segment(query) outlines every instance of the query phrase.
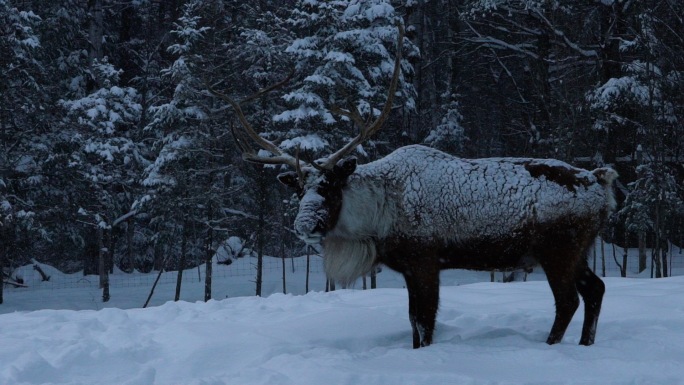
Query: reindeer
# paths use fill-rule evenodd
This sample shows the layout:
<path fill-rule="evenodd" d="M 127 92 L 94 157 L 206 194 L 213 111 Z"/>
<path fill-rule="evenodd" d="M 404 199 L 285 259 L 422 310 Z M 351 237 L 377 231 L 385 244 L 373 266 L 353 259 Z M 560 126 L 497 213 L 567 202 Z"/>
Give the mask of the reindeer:
<path fill-rule="evenodd" d="M 413 349 L 432 344 L 439 299 L 440 270 L 447 269 L 501 270 L 542 265 L 556 302 L 556 316 L 546 343 L 553 344 L 560 342 L 579 304 L 579 295 L 584 300 L 585 312 L 580 344 L 593 345 L 605 286 L 601 280 L 589 269 L 586 258 L 595 238 L 616 205 L 611 186 L 618 173 L 608 167 L 587 171 L 557 160 L 519 158 L 461 159 L 422 145 L 405 146 L 376 161 L 360 165 L 349 153 L 379 130 L 390 111 L 399 76 L 403 29 L 400 25 L 397 54 L 387 102 L 378 117 L 367 125 L 357 110 L 334 108 L 334 112 L 348 117 L 362 128 L 357 136 L 336 152 L 325 158 L 308 163 L 282 151 L 276 144 L 261 137 L 245 118 L 240 103 L 210 88 L 211 93 L 230 103 L 245 130 L 235 136 L 245 160 L 258 163 L 288 165 L 295 170 L 278 175 L 280 182 L 295 189 L 300 199 L 299 211 L 294 222 L 295 233 L 307 244 L 322 244 L 325 270 L 328 277 L 345 285 L 368 273 L 379 263 L 404 275 L 409 298 L 409 317 L 412 329 Z M 273 156 L 258 155 L 249 144 L 250 139 Z"/>

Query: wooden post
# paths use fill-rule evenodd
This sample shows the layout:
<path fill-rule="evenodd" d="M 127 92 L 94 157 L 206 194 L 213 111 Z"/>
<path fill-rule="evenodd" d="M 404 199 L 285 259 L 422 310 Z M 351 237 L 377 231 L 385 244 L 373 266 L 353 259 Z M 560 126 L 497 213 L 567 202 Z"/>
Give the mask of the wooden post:
<path fill-rule="evenodd" d="M 165 269 L 167 258 L 165 258 L 162 262 L 159 271 L 148 296 L 143 306 L 143 309 L 147 307 L 153 295 L 155 289 L 161 276 Z"/>
<path fill-rule="evenodd" d="M 306 262 L 305 289 L 305 293 L 308 293 L 309 289 L 309 282 L 310 262 L 310 246 L 307 246 L 306 251 Z"/>
<path fill-rule="evenodd" d="M 280 251 L 281 257 L 282 279 L 282 284 L 283 294 L 286 294 L 286 272 L 285 249 L 285 239 L 288 237 L 285 230 L 286 226 L 286 216 L 283 216 L 283 225 L 281 231 L 281 236 Z M 284 207 L 283 210 L 286 211 L 286 207 Z"/>
<path fill-rule="evenodd" d="M 602 259 L 602 277 L 606 277 L 606 265 L 605 256 L 605 252 L 602 247 L 601 253 Z"/>
<path fill-rule="evenodd" d="M 284 241 L 281 241 L 281 251 L 280 249 L 281 254 L 281 258 L 282 278 L 282 286 L 283 294 L 286 294 L 286 266 L 284 252 Z"/>
<path fill-rule="evenodd" d="M 4 269 L 6 259 L 5 255 L 7 251 L 6 246 L 4 241 L 0 246 L 0 304 L 3 304 L 5 274 Z M 3 224 L 0 223 L 0 236 L 4 236 L 3 231 L 4 229 Z"/>

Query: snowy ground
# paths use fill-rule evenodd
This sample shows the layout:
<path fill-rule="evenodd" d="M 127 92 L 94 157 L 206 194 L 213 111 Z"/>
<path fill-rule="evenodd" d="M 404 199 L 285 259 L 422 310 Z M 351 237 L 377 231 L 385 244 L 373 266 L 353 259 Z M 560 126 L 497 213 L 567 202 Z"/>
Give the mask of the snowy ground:
<path fill-rule="evenodd" d="M 226 384 L 644 384 L 684 384 L 684 276 L 664 279 L 606 278 L 607 291 L 595 346 L 578 346 L 582 312 L 580 308 L 561 345 L 548 346 L 544 342 L 553 319 L 553 300 L 546 282 L 482 283 L 443 287 L 434 346 L 412 350 L 405 288 L 313 292 L 306 295 L 274 294 L 266 298 L 240 297 L 208 302 L 170 302 L 146 309 L 58 310 L 18 311 L 0 315 L 0 385 L 39 384 L 221 385 Z M 6 292 L 6 306 L 17 299 L 15 292 Z M 126 297 L 127 290 L 119 289 L 111 298 Z M 46 291 L 37 290 L 23 295 L 45 296 Z"/>
<path fill-rule="evenodd" d="M 244 384 L 488 384 L 684 384 L 684 259 L 679 248 L 672 263 L 676 277 L 663 279 L 619 278 L 611 257 L 607 259 L 607 290 L 595 346 L 578 346 L 583 309 L 579 309 L 562 343 L 551 347 L 544 343 L 554 317 L 553 298 L 542 273 L 532 273 L 529 282 L 489 283 L 489 273 L 453 270 L 442 272 L 441 304 L 434 346 L 411 350 L 411 333 L 407 312 L 407 294 L 400 276 L 385 268 L 378 276 L 378 290 L 362 290 L 360 281 L 354 289 L 325 293 L 320 259 L 311 257 L 310 293 L 305 295 L 305 258 L 286 262 L 287 295 L 282 294 L 281 260 L 267 262 L 264 277 L 264 298 L 254 297 L 254 278 L 250 272 L 255 262 L 244 257 L 230 266 L 214 265 L 213 299 L 207 303 L 197 301 L 203 297 L 202 268 L 185 271 L 181 302 L 173 302 L 176 272 L 164 273 L 148 308 L 140 309 L 157 274 L 112 274 L 111 301 L 103 305 L 95 276 L 66 275 L 42 264 L 51 281 L 41 282 L 39 274 L 30 265 L 14 271 L 25 279 L 30 288 L 5 288 L 4 303 L 0 307 L 0 385 L 43 384 L 215 385 Z M 631 261 L 629 277 L 649 277 L 648 271 L 637 275 Z"/>

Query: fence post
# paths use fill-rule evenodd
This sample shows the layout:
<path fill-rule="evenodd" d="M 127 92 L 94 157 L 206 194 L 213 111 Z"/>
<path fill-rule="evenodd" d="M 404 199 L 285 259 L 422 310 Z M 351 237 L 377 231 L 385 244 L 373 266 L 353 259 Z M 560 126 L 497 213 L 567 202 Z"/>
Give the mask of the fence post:
<path fill-rule="evenodd" d="M 306 251 L 306 261 L 305 290 L 305 294 L 308 293 L 309 289 L 309 282 L 310 262 L 310 246 L 307 246 Z"/>

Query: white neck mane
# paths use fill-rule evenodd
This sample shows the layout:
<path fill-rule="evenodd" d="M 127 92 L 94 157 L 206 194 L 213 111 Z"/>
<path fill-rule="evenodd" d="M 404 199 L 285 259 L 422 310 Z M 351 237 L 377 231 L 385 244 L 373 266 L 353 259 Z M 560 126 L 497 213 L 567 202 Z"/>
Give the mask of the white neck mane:
<path fill-rule="evenodd" d="M 383 183 L 368 176 L 354 174 L 349 178 L 348 185 L 343 191 L 342 205 L 340 214 L 336 225 L 328 235 L 333 237 L 358 239 L 383 238 L 389 234 L 395 222 L 397 211 L 397 203 L 392 199 L 392 195 Z"/>
<path fill-rule="evenodd" d="M 358 278 L 370 272 L 375 262 L 376 256 L 375 239 L 386 237 L 393 228 L 397 213 L 397 203 L 393 200 L 383 184 L 368 176 L 354 174 L 349 178 L 348 185 L 343 192 L 342 208 L 336 225 L 327 235 L 323 243 L 325 271 L 329 277 L 340 283 L 345 287 Z"/>

